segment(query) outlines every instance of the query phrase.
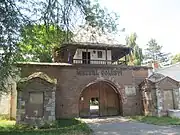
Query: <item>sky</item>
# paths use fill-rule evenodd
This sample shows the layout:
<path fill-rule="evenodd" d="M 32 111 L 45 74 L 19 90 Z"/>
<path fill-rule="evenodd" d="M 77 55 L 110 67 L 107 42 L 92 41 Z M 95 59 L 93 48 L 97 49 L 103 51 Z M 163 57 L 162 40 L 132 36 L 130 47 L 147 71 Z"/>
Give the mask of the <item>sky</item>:
<path fill-rule="evenodd" d="M 157 40 L 158 44 L 163 46 L 162 52 L 163 51 L 169 53 L 175 54 L 180 53 L 180 45 L 179 41 L 180 37 L 180 0 L 99 0 L 102 6 L 106 7 L 107 8 L 111 11 L 113 11 L 120 15 L 119 23 L 120 27 L 125 28 L 125 32 L 121 33 L 119 38 L 118 36 L 118 40 L 123 44 L 125 43 L 125 37 L 130 34 L 134 32 L 136 32 L 138 36 L 137 43 L 140 47 L 145 48 L 146 48 L 146 45 L 151 38 L 155 38 Z"/>

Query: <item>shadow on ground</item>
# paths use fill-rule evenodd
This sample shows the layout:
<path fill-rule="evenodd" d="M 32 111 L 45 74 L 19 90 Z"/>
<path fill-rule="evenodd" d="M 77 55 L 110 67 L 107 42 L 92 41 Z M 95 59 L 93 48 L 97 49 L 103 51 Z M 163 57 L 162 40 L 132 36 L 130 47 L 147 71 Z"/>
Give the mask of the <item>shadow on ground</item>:
<path fill-rule="evenodd" d="M 160 126 L 156 125 L 148 124 L 137 122 L 132 121 L 126 118 L 121 117 L 117 116 L 119 117 L 104 117 L 100 118 L 82 119 L 82 120 L 87 123 L 92 130 L 93 130 L 95 135 L 180 135 L 180 126 Z"/>

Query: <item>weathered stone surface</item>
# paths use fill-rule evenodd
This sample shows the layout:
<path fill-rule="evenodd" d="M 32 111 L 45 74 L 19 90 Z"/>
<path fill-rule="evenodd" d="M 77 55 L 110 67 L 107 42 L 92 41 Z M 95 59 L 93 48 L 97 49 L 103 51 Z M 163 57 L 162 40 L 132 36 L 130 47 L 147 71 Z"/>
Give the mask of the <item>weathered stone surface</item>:
<path fill-rule="evenodd" d="M 142 96 L 143 94 L 143 93 L 147 91 L 151 93 L 152 105 L 146 103 L 150 96 L 144 97 L 143 98 L 144 112 L 148 112 L 150 114 L 157 116 L 166 116 L 169 114 L 167 113 L 169 109 L 179 109 L 179 101 L 180 97 L 179 90 L 179 82 L 175 81 L 175 80 L 168 77 L 166 77 L 158 79 L 152 79 L 153 77 L 152 75 L 151 78 L 144 81 L 140 85 Z"/>
<path fill-rule="evenodd" d="M 17 123 L 25 123 L 32 124 L 38 126 L 39 126 L 48 121 L 52 121 L 55 120 L 55 97 L 56 99 L 55 95 L 56 85 L 53 83 L 49 83 L 49 81 L 43 80 L 42 80 L 39 78 L 33 78 L 29 80 L 27 80 L 26 85 L 24 88 L 25 89 L 17 92 L 19 92 L 17 100 L 18 104 L 17 111 L 17 120 L 16 118 Z M 36 93 L 43 92 L 44 98 L 43 96 L 44 101 L 42 102 L 43 104 L 38 107 L 37 104 L 33 104 L 29 102 L 31 101 L 29 98 L 29 93 L 33 93 L 31 92 Z M 42 115 L 40 116 L 37 115 L 42 112 Z M 38 103 L 39 101 L 37 98 L 33 100 L 38 100 L 37 101 Z M 29 113 L 33 111 L 37 113 Z M 37 110 L 39 109 L 40 106 L 41 108 L 41 110 Z M 36 108 L 36 109 L 34 108 L 35 106 Z M 22 86 L 22 83 L 21 84 Z"/>

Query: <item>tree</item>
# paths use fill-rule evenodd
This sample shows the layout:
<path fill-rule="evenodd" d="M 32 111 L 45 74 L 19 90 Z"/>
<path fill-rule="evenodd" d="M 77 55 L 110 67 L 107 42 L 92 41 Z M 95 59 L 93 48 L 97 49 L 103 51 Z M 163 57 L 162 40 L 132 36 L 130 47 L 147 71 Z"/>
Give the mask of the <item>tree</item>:
<path fill-rule="evenodd" d="M 126 45 L 132 48 L 132 53 L 129 57 L 128 60 L 130 64 L 132 60 L 132 64 L 135 65 L 141 65 L 141 64 L 143 60 L 143 56 L 142 49 L 138 46 L 136 42 L 137 36 L 137 34 L 136 33 L 132 33 L 130 36 L 126 37 Z"/>
<path fill-rule="evenodd" d="M 174 64 L 180 62 L 180 54 L 177 54 L 173 56 L 172 59 L 172 63 Z"/>
<path fill-rule="evenodd" d="M 20 34 L 20 30 L 25 26 L 29 25 L 44 24 L 47 32 L 51 30 L 51 26 L 57 26 L 57 29 L 60 28 L 65 31 L 64 36 L 66 40 L 64 41 L 69 41 L 71 38 L 69 31 L 73 31 L 79 23 L 85 23 L 93 27 L 100 29 L 105 33 L 112 32 L 116 32 L 117 28 L 118 16 L 114 13 L 110 13 L 106 10 L 100 7 L 99 2 L 92 3 L 91 0 L 25 0 L 1 0 L 0 3 L 0 49 L 2 49 L 0 56 L 0 67 L 1 65 L 0 72 L 1 76 L 0 77 L 0 90 L 5 90 L 6 88 L 4 87 L 7 81 L 10 76 L 16 75 L 15 69 L 13 66 L 15 62 L 16 63 L 19 58 L 17 55 L 19 50 L 21 50 L 22 48 L 19 49 Z"/>
<path fill-rule="evenodd" d="M 34 10 L 35 11 L 36 11 L 35 15 L 33 14 L 34 17 L 36 21 L 39 20 L 37 21 L 43 22 L 46 26 L 54 24 L 56 24 L 62 28 L 66 31 L 71 30 L 72 32 L 77 25 L 82 25 L 87 24 L 93 27 L 95 27 L 99 29 L 104 33 L 115 32 L 117 32 L 118 21 L 119 17 L 116 13 L 112 12 L 108 12 L 108 10 L 104 8 L 101 7 L 98 1 L 98 0 L 93 1 L 91 0 L 37 0 L 33 0 L 36 1 L 36 5 L 33 1 L 32 3 L 33 11 L 30 12 L 31 16 Z M 66 33 L 66 37 L 68 41 L 68 33 Z M 36 15 L 39 14 L 39 16 Z"/>
<path fill-rule="evenodd" d="M 58 47 L 63 43 L 65 39 L 64 34 L 65 36 L 65 31 L 64 31 L 59 27 L 53 25 L 49 26 L 48 31 L 47 30 L 46 26 L 41 24 L 42 25 L 28 25 L 23 28 L 22 28 L 20 36 L 21 36 L 21 40 L 18 44 L 19 52 L 19 60 L 22 61 L 27 61 L 46 62 L 52 62 L 52 55 L 54 47 Z M 70 31 L 69 34 L 72 38 L 72 34 Z"/>
<path fill-rule="evenodd" d="M 158 45 L 157 41 L 154 39 L 152 39 L 148 42 L 147 47 L 145 53 L 145 60 L 146 60 L 154 62 L 159 62 L 159 63 L 168 61 L 169 60 L 168 56 L 169 56 L 168 52 L 166 55 L 166 53 L 162 53 L 162 46 Z"/>
<path fill-rule="evenodd" d="M 8 81 L 10 77 L 13 78 L 16 74 L 13 65 L 16 60 L 16 58 L 15 56 L 17 52 L 17 48 L 16 43 L 18 40 L 18 32 L 22 26 L 26 23 L 27 23 L 27 19 L 25 15 L 23 17 L 21 13 L 20 14 L 20 10 L 21 8 L 16 4 L 15 0 L 1 0 L 0 3 L 0 51 L 0 75 L 0 91 L 7 91 L 8 83 Z M 19 0 L 19 2 L 23 2 L 20 0 Z"/>

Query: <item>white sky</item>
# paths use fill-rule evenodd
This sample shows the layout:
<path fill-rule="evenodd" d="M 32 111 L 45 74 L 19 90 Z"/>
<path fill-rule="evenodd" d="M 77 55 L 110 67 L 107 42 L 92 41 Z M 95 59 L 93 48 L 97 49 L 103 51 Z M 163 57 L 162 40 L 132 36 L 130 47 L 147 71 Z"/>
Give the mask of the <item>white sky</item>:
<path fill-rule="evenodd" d="M 102 6 L 104 6 L 108 8 L 108 9 L 117 13 L 120 15 L 120 21 L 119 23 L 122 28 L 125 27 L 126 29 L 125 33 L 121 33 L 120 39 L 121 43 L 125 43 L 125 36 L 131 34 L 132 32 L 136 32 L 138 36 L 138 38 L 137 43 L 138 43 L 140 47 L 144 48 L 147 43 L 151 38 L 155 38 L 159 44 L 163 46 L 163 51 L 167 52 L 171 52 L 172 54 L 179 53 L 180 53 L 180 36 L 180 0 L 99 0 Z"/>

